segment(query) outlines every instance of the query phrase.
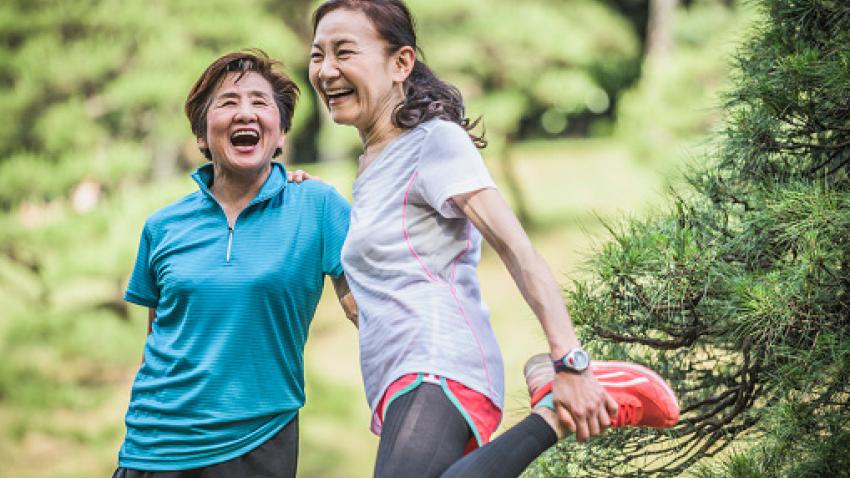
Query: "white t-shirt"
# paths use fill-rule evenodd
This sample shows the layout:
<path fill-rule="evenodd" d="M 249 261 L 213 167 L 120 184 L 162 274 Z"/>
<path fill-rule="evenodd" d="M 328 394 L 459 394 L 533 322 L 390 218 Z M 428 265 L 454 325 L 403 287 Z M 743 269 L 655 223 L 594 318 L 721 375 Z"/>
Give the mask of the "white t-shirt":
<path fill-rule="evenodd" d="M 449 199 L 453 196 L 495 186 L 477 150 L 464 130 L 455 123 L 434 119 L 424 123 L 394 139 L 354 183 L 350 228 L 342 252 L 343 267 L 359 310 L 361 366 L 367 397 L 373 413 L 388 386 L 407 373 L 429 373 L 446 377 L 484 394 L 499 408 L 503 408 L 504 378 L 502 358 L 489 321 L 489 313 L 481 298 L 476 270 L 480 257 L 481 235 Z M 381 432 L 373 419 L 373 432 Z"/>

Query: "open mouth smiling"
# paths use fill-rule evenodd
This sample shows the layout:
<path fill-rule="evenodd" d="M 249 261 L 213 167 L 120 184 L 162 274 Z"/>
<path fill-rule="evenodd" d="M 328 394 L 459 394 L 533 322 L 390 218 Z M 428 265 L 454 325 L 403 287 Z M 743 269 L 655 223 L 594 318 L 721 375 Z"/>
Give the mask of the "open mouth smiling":
<path fill-rule="evenodd" d="M 233 146 L 237 148 L 252 148 L 257 145 L 260 139 L 260 136 L 258 131 L 251 129 L 238 129 L 230 136 L 230 141 Z"/>
<path fill-rule="evenodd" d="M 332 104 L 352 95 L 354 92 L 354 88 L 346 88 L 342 89 L 326 90 L 325 93 L 329 104 Z"/>

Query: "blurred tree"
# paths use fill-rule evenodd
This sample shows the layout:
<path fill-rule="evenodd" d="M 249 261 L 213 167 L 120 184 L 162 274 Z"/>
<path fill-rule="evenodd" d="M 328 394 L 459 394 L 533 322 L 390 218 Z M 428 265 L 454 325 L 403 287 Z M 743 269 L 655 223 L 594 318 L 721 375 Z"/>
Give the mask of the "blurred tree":
<path fill-rule="evenodd" d="M 273 56 L 301 61 L 306 49 L 284 25 L 264 13 L 259 0 L 242 2 L 185 0 L 137 2 L 110 0 L 8 0 L 0 8 L 0 80 L 6 92 L 0 99 L 0 112 L 9 124 L 0 133 L 0 210 L 7 211 L 23 201 L 46 201 L 67 196 L 85 177 L 102 184 L 107 194 L 124 178 L 164 177 L 199 161 L 181 106 L 195 78 L 210 60 L 227 51 L 252 46 L 265 47 Z"/>
<path fill-rule="evenodd" d="M 623 19 L 598 2 L 587 0 L 536 0 L 519 3 L 511 0 L 472 0 L 464 2 L 446 0 L 410 1 L 420 23 L 421 43 L 426 52 L 434 52 L 432 68 L 464 92 L 472 117 L 483 114 L 491 154 L 499 158 L 519 217 L 527 226 L 532 224 L 532 217 L 518 184 L 513 181 L 518 175 L 511 160 L 511 145 L 535 131 L 550 135 L 564 134 L 572 120 L 609 115 L 618 92 L 633 82 L 639 69 L 639 50 L 634 33 Z"/>
<path fill-rule="evenodd" d="M 306 51 L 300 41 L 278 21 L 263 12 L 259 1 L 236 4 L 221 0 L 185 0 L 138 2 L 111 0 L 10 0 L 0 5 L 0 80 L 5 92 L 0 98 L 0 113 L 7 121 L 0 133 L 0 215 L 9 214 L 9 226 L 0 235 L 0 256 L 35 275 L 43 286 L 39 296 L 47 304 L 57 285 L 42 277 L 51 273 L 45 264 L 56 258 L 46 251 L 64 253 L 73 241 L 47 248 L 42 227 L 62 220 L 64 215 L 85 215 L 126 184 L 170 177 L 202 161 L 181 108 L 194 80 L 210 61 L 225 52 L 251 46 L 264 47 L 271 55 L 300 61 Z M 122 261 L 104 263 L 100 272 L 110 284 L 123 282 L 126 272 Z M 116 301 L 111 292 L 106 302 Z"/>
<path fill-rule="evenodd" d="M 645 51 L 645 43 L 648 29 L 649 11 L 649 0 L 601 0 L 606 4 L 623 16 L 631 24 L 639 39 L 641 52 Z"/>
<path fill-rule="evenodd" d="M 673 12 L 672 29 L 674 47 L 662 57 L 655 56 L 653 61 L 645 55 L 640 80 L 620 96 L 614 134 L 629 146 L 638 158 L 669 177 L 679 177 L 686 159 L 698 158 L 710 145 L 709 137 L 718 126 L 721 118 L 717 96 L 729 77 L 729 60 L 735 49 L 735 43 L 757 15 L 751 4 L 742 4 L 730 9 L 717 0 L 697 0 L 688 9 L 682 5 Z"/>
<path fill-rule="evenodd" d="M 571 443 L 541 462 L 541 474 L 607 476 L 677 475 L 697 464 L 696 477 L 837 477 L 850 475 L 850 428 L 850 216 L 850 3 L 833 0 L 760 0 L 764 17 L 736 58 L 735 86 L 726 99 L 727 126 L 713 161 L 690 176 L 692 189 L 674 198 L 676 207 L 669 214 L 612 229 L 613 239 L 592 262 L 592 278 L 578 283 L 567 299 L 586 340 L 598 356 L 624 358 L 651 365 L 671 380 L 682 402 L 682 420 L 672 431 L 620 430 L 577 450 Z M 719 461 L 702 460 L 719 454 L 732 443 L 740 454 L 727 454 Z"/>
<path fill-rule="evenodd" d="M 320 133 L 323 123 L 321 105 L 317 104 L 309 82 L 307 55 L 303 58 L 289 65 L 289 69 L 300 84 L 305 87 L 300 96 L 298 108 L 298 113 L 302 120 L 302 126 L 298 133 L 291 141 L 289 158 L 291 162 L 300 164 L 317 162 L 321 158 L 319 146 Z M 287 28 L 295 34 L 302 45 L 311 45 L 313 34 L 310 18 L 315 2 L 308 0 L 267 0 L 266 7 L 271 15 L 282 19 Z"/>
<path fill-rule="evenodd" d="M 669 13 L 671 3 L 681 3 L 682 6 L 689 8 L 693 5 L 697 5 L 707 3 L 716 3 L 727 7 L 731 7 L 735 4 L 734 0 L 680 0 L 671 1 L 669 0 L 600 0 L 625 17 L 633 26 L 639 36 L 641 45 L 641 51 L 645 53 L 650 50 L 647 44 L 652 36 L 650 22 L 651 11 L 660 6 L 666 8 Z"/>
<path fill-rule="evenodd" d="M 678 0 L 650 0 L 648 21 L 646 39 L 646 54 L 647 59 L 650 63 L 663 62 L 670 54 L 673 48 L 674 42 L 674 28 L 675 12 L 678 4 Z"/>

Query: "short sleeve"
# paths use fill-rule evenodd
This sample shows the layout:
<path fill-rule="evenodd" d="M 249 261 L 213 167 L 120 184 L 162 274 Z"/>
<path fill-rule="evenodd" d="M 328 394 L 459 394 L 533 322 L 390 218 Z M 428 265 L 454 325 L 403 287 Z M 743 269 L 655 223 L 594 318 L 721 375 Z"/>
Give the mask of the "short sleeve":
<path fill-rule="evenodd" d="M 455 123 L 437 120 L 436 124 L 430 129 L 423 140 L 418 159 L 416 187 L 426 202 L 444 217 L 451 218 L 461 217 L 462 213 L 449 200 L 454 196 L 496 186 L 484 163 L 480 154 L 463 128 Z"/>
<path fill-rule="evenodd" d="M 152 248 L 150 226 L 146 224 L 142 233 L 137 254 L 134 268 L 126 291 L 125 290 L 124 300 L 140 305 L 151 308 L 155 308 L 158 304 L 159 300 L 159 288 L 156 283 L 154 271 L 152 270 L 150 256 Z"/>
<path fill-rule="evenodd" d="M 322 272 L 333 277 L 339 277 L 343 272 L 341 260 L 341 250 L 348 232 L 350 217 L 350 205 L 334 188 L 329 187 L 325 195 L 322 231 L 323 244 L 322 259 Z"/>

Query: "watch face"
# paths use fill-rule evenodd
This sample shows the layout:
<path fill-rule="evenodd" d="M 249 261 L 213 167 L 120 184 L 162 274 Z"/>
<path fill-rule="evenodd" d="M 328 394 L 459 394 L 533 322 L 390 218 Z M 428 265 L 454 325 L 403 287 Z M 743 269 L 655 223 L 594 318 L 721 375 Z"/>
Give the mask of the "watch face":
<path fill-rule="evenodd" d="M 582 348 L 573 349 L 561 358 L 553 361 L 556 371 L 562 371 L 576 373 L 582 373 L 590 366 L 590 358 L 588 353 Z"/>
<path fill-rule="evenodd" d="M 569 363 L 571 367 L 577 370 L 582 370 L 586 369 L 589 365 L 589 357 L 586 351 L 582 349 L 576 349 L 566 358 Z"/>

